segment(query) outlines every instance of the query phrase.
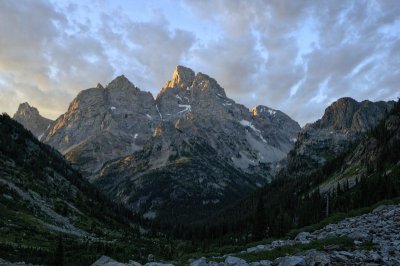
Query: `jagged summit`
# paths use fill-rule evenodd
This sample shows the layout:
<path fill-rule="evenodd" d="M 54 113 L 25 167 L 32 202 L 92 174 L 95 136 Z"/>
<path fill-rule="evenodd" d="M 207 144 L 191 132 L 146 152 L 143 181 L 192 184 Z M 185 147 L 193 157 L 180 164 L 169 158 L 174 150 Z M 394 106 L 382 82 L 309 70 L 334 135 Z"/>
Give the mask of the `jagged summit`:
<path fill-rule="evenodd" d="M 276 110 L 263 105 L 259 105 L 251 109 L 251 114 L 252 112 L 253 116 L 266 115 L 275 116 L 278 111 Z"/>
<path fill-rule="evenodd" d="M 390 109 L 394 104 L 394 102 L 372 102 L 367 100 L 359 102 L 349 97 L 344 97 L 339 99 L 326 108 L 324 115 L 320 120 L 316 122 L 316 127 L 321 128 L 327 128 L 337 130 L 350 130 L 360 132 L 365 132 L 377 124 L 377 121 L 381 120 L 385 110 Z"/>
<path fill-rule="evenodd" d="M 97 83 L 96 88 L 100 89 L 104 89 L 103 85 L 101 83 Z"/>
<path fill-rule="evenodd" d="M 175 68 L 172 77 L 170 81 L 166 82 L 164 88 L 181 88 L 185 89 L 191 86 L 193 82 L 195 77 L 195 73 L 192 69 L 179 65 Z"/>
<path fill-rule="evenodd" d="M 30 106 L 28 102 L 25 102 L 20 104 L 17 111 L 14 116 L 14 117 L 19 116 L 25 116 L 29 117 L 33 115 L 39 115 L 39 113 L 38 109 L 32 106 Z"/>
<path fill-rule="evenodd" d="M 121 76 L 118 76 L 109 83 L 106 87 L 106 89 L 133 89 L 138 90 L 138 88 L 128 79 L 123 75 L 119 75 Z"/>
<path fill-rule="evenodd" d="M 49 119 L 42 117 L 39 113 L 38 109 L 28 104 L 30 103 L 26 102 L 25 102 L 20 104 L 18 109 L 16 113 L 14 114 L 13 119 L 17 121 L 22 124 L 29 130 L 40 140 L 43 135 L 44 131 L 48 128 L 53 121 Z"/>

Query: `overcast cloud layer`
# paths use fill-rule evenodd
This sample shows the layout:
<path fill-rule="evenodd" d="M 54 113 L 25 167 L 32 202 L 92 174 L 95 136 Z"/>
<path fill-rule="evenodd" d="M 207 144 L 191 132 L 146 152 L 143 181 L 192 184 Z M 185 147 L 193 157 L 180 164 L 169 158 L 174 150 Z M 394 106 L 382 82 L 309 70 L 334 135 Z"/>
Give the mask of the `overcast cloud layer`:
<path fill-rule="evenodd" d="M 261 104 L 284 111 L 301 124 L 318 119 L 329 104 L 340 97 L 349 96 L 359 100 L 387 100 L 400 98 L 400 5 L 398 0 L 386 1 L 256 1 L 217 0 L 157 1 L 88 1 L 2 0 L 0 4 L 0 111 L 14 114 L 19 103 L 27 101 L 38 108 L 43 115 L 53 119 L 66 111 L 69 103 L 80 90 L 95 86 L 97 82 L 107 85 L 116 75 L 124 74 L 141 89 L 150 91 L 155 95 L 170 77 L 175 66 L 181 64 L 214 77 L 226 91 L 228 96 L 249 107 Z"/>

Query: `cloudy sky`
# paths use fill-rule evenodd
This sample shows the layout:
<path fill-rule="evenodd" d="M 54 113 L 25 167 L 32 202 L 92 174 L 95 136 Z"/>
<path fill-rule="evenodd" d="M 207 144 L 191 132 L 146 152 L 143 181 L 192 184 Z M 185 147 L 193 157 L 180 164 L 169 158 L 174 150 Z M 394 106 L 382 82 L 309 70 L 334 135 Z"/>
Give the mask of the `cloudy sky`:
<path fill-rule="evenodd" d="M 301 124 L 314 121 L 322 115 L 326 106 L 340 97 L 349 96 L 359 100 L 387 100 L 400 98 L 400 4 L 398 0 L 335 1 L 229 0 L 162 0 L 125 1 L 85 0 L 74 1 L 66 0 L 0 0 L 0 112 L 15 113 L 19 103 L 27 101 L 38 108 L 43 115 L 53 119 L 66 111 L 69 103 L 80 90 L 95 86 L 99 82 L 105 85 L 118 75 L 124 74 L 137 86 L 155 95 L 170 77 L 176 65 L 181 64 L 214 77 L 226 91 L 228 96 L 249 107 L 261 104 L 284 111 Z"/>

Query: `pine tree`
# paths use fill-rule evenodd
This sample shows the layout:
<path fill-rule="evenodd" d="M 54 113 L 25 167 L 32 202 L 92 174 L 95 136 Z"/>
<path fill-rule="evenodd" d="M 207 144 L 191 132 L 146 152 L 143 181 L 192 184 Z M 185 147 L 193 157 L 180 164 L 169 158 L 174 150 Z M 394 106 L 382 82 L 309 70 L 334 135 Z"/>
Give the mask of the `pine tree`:
<path fill-rule="evenodd" d="M 55 253 L 54 266 L 63 266 L 64 264 L 64 249 L 62 237 L 60 236 L 58 240 L 57 248 L 56 249 Z"/>
<path fill-rule="evenodd" d="M 258 240 L 262 239 L 265 235 L 266 229 L 267 228 L 266 223 L 266 216 L 265 209 L 262 197 L 261 196 L 258 200 L 254 221 L 253 236 L 254 240 Z"/>

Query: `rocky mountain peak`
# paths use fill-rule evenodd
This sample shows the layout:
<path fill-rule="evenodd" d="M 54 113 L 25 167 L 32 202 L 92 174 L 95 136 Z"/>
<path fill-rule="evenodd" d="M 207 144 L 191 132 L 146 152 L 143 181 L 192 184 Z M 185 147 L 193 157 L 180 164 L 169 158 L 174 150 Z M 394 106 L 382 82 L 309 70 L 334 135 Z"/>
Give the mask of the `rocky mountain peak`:
<path fill-rule="evenodd" d="M 38 109 L 34 107 L 29 105 L 30 104 L 26 102 L 20 104 L 18 109 L 16 113 L 14 114 L 13 119 L 24 125 L 24 127 L 31 131 L 37 138 L 41 139 L 45 130 L 48 128 L 53 121 L 49 119 L 42 117 L 39 113 Z"/>
<path fill-rule="evenodd" d="M 14 116 L 14 117 L 18 116 L 22 116 L 29 117 L 39 115 L 39 113 L 38 109 L 32 106 L 30 106 L 28 102 L 25 102 L 20 104 L 17 111 Z"/>
<path fill-rule="evenodd" d="M 97 83 L 96 88 L 99 89 L 104 89 L 103 85 L 101 83 Z"/>
<path fill-rule="evenodd" d="M 120 75 L 110 82 L 106 87 L 106 89 L 134 89 L 138 91 L 138 87 L 137 89 L 134 84 L 129 81 L 124 75 Z"/>
<path fill-rule="evenodd" d="M 178 65 L 175 69 L 172 76 L 171 80 L 166 83 L 165 88 L 183 88 L 185 89 L 191 86 L 193 81 L 195 77 L 195 73 L 192 69 L 182 66 Z"/>
<path fill-rule="evenodd" d="M 314 124 L 316 127 L 321 129 L 338 130 L 348 130 L 356 132 L 364 132 L 375 126 L 382 119 L 385 112 L 393 107 L 394 102 L 372 102 L 367 100 L 360 102 L 348 97 L 339 99 L 326 108 L 325 112 L 322 118 Z"/>
<path fill-rule="evenodd" d="M 342 129 L 347 128 L 350 126 L 354 112 L 359 108 L 360 103 L 349 97 L 344 97 L 346 98 L 341 98 L 336 101 L 326 108 L 325 112 L 323 116 L 320 121 L 320 127 L 331 127 L 335 129 Z"/>
<path fill-rule="evenodd" d="M 262 105 L 258 105 L 250 110 L 253 116 L 258 116 L 262 115 L 275 116 L 277 112 L 277 110 L 272 109 L 268 107 Z"/>

